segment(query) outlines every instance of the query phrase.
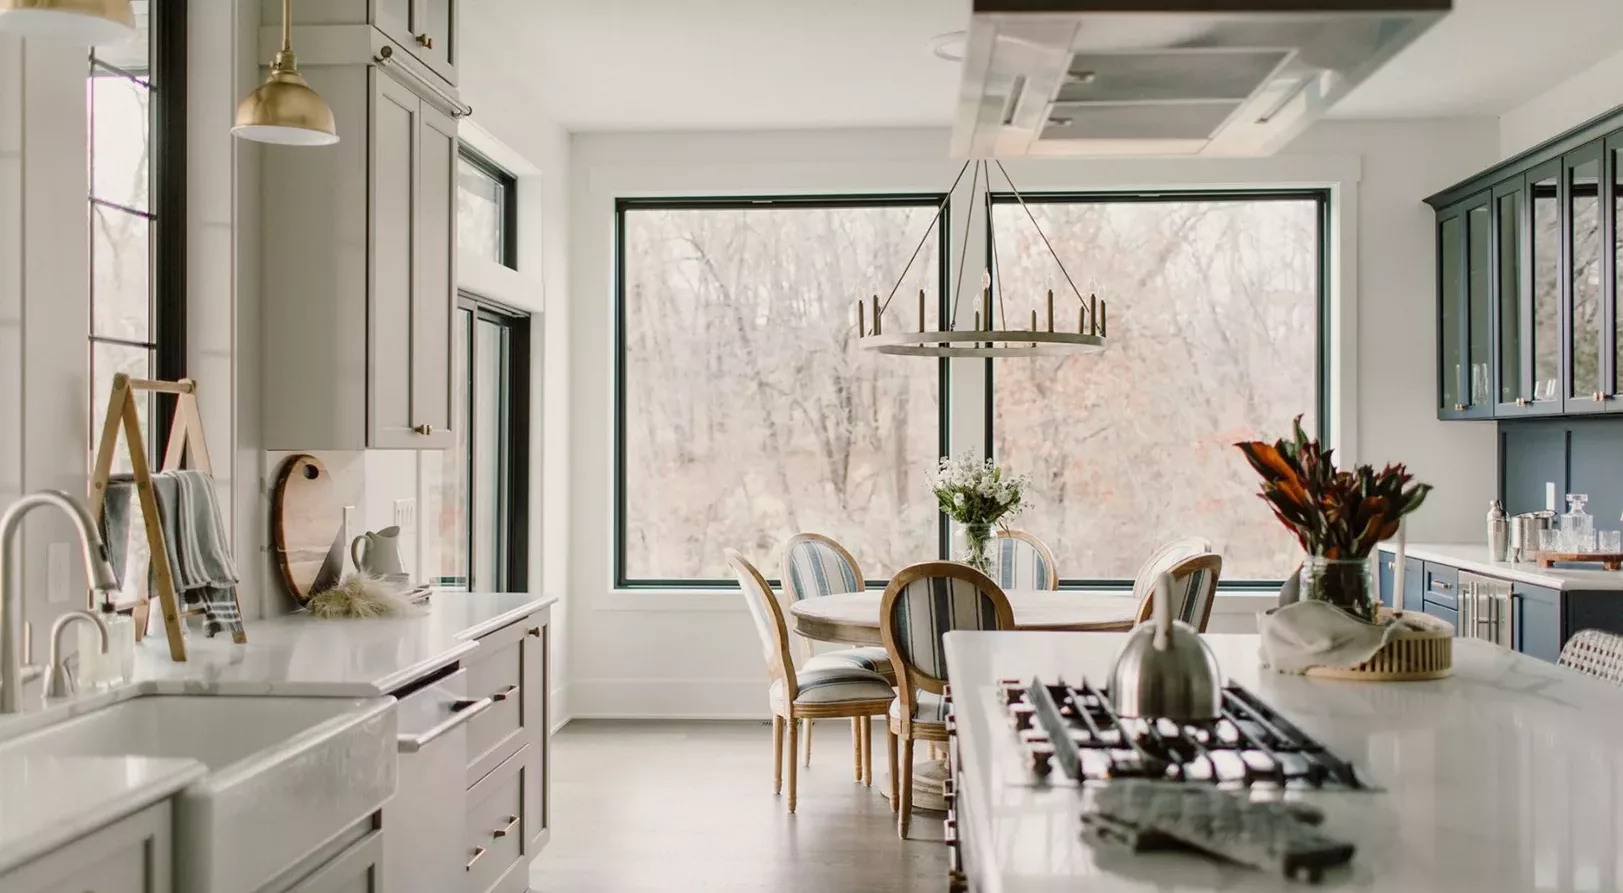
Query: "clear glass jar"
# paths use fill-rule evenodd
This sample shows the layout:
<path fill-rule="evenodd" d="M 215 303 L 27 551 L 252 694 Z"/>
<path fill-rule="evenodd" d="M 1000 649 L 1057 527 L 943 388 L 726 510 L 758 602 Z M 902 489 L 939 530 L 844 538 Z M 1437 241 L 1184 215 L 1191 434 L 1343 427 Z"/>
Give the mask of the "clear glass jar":
<path fill-rule="evenodd" d="M 1333 605 L 1366 622 L 1376 623 L 1381 606 L 1374 587 L 1368 559 L 1336 559 L 1310 555 L 1305 558 L 1299 573 L 1301 599 L 1322 601 Z"/>
<path fill-rule="evenodd" d="M 991 524 L 966 524 L 960 526 L 957 535 L 959 546 L 957 560 L 990 576 L 992 568 L 992 546 L 993 532 Z"/>

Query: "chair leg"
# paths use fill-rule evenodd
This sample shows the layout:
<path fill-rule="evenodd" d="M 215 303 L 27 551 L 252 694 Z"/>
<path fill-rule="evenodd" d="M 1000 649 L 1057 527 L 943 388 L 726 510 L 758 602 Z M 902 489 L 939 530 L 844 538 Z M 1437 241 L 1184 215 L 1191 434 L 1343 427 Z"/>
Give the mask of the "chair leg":
<path fill-rule="evenodd" d="M 863 784 L 871 789 L 873 781 L 872 727 L 872 718 L 864 717 L 859 720 L 861 724 L 862 741 Z"/>
<path fill-rule="evenodd" d="M 804 726 L 805 748 L 805 766 L 809 768 L 811 760 L 812 738 L 812 729 L 813 723 L 811 719 L 802 720 Z"/>
<path fill-rule="evenodd" d="M 780 716 L 774 715 L 772 720 L 773 726 L 773 747 L 774 751 L 773 764 L 773 787 L 775 795 L 780 794 L 782 789 L 782 782 L 784 755 L 783 747 L 785 719 Z"/>
<path fill-rule="evenodd" d="M 860 783 L 862 779 L 862 755 L 859 722 L 859 718 L 853 717 L 851 721 L 851 739 L 853 750 L 853 758 L 854 780 Z"/>
<path fill-rule="evenodd" d="M 788 812 L 792 814 L 796 811 L 797 785 L 797 741 L 799 725 L 795 720 L 791 719 L 788 723 L 788 744 L 787 748 L 788 760 L 788 800 L 787 804 Z"/>
<path fill-rule="evenodd" d="M 906 839 L 909 829 L 911 806 L 914 740 L 910 737 L 904 737 L 901 742 L 901 776 L 899 780 L 898 833 L 900 838 Z M 791 772 L 791 793 L 793 790 L 793 776 Z"/>
<path fill-rule="evenodd" d="M 898 788 L 898 759 L 897 750 L 899 742 L 896 733 L 890 729 L 887 717 L 887 747 L 890 793 L 890 803 L 894 813 L 898 808 L 899 799 Z"/>

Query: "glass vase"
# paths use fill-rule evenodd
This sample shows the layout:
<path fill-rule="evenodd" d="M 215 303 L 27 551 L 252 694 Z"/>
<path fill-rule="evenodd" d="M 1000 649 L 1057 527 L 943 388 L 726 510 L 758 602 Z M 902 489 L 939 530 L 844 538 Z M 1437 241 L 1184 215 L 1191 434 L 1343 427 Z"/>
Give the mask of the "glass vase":
<path fill-rule="evenodd" d="M 1377 597 L 1367 559 L 1334 559 L 1312 555 L 1305 557 L 1299 573 L 1300 599 L 1322 601 L 1333 605 L 1366 622 L 1376 623 L 1381 605 Z"/>
<path fill-rule="evenodd" d="M 984 573 L 990 575 L 992 568 L 992 524 L 965 524 L 960 527 L 957 535 L 959 542 L 958 561 Z"/>

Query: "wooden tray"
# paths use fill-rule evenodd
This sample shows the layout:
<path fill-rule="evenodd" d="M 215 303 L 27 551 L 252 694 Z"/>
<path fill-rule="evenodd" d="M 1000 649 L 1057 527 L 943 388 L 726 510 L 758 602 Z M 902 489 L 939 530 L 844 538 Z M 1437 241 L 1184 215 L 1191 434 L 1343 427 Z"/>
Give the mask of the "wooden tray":
<path fill-rule="evenodd" d="M 1369 681 L 1419 681 L 1443 678 L 1452 674 L 1452 643 L 1455 632 L 1453 626 L 1429 615 L 1409 611 L 1403 615 L 1407 620 L 1423 623 L 1427 629 L 1404 632 L 1392 640 L 1368 660 L 1354 667 L 1313 667 L 1305 671 L 1305 675 L 1313 677 Z M 1383 610 L 1383 615 L 1390 615 L 1389 611 Z"/>
<path fill-rule="evenodd" d="M 1600 563 L 1604 569 L 1613 571 L 1623 569 L 1623 553 L 1597 552 L 1574 553 L 1566 552 L 1538 552 L 1534 560 L 1540 568 L 1551 568 L 1556 562 L 1585 563 Z"/>

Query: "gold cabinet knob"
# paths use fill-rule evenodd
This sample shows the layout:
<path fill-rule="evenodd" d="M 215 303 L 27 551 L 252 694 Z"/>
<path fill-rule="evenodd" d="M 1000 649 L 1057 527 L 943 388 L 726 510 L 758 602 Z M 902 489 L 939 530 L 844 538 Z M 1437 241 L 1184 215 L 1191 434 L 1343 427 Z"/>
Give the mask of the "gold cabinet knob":
<path fill-rule="evenodd" d="M 426 32 L 416 36 L 416 41 L 425 48 L 429 49 L 433 49 L 433 38 Z"/>
<path fill-rule="evenodd" d="M 430 424 L 422 424 L 415 427 L 413 430 L 420 435 L 427 436 L 434 434 L 434 427 Z"/>
<path fill-rule="evenodd" d="M 1467 405 L 1463 403 L 1456 403 L 1453 409 L 1457 412 L 1462 412 L 1467 409 Z"/>
<path fill-rule="evenodd" d="M 1514 404 L 1518 407 L 1524 407 L 1528 405 L 1528 401 L 1524 398 L 1517 398 Z"/>

